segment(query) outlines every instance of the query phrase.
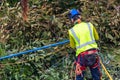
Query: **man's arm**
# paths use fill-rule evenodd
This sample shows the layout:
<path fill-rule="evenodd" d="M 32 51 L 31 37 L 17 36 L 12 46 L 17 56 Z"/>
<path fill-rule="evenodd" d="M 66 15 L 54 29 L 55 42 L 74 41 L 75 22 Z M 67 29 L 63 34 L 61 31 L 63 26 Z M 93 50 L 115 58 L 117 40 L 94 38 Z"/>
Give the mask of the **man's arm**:
<path fill-rule="evenodd" d="M 69 36 L 70 44 L 71 48 L 75 48 L 75 43 L 73 38 L 70 34 L 70 30 L 69 32 Z"/>
<path fill-rule="evenodd" d="M 92 23 L 90 23 L 90 25 L 93 29 L 93 32 L 95 40 L 99 40 L 99 36 L 97 31 L 95 27 L 94 27 Z"/>
<path fill-rule="evenodd" d="M 93 25 L 93 29 L 95 40 L 99 40 L 99 36 L 97 31 L 96 30 L 94 26 Z"/>

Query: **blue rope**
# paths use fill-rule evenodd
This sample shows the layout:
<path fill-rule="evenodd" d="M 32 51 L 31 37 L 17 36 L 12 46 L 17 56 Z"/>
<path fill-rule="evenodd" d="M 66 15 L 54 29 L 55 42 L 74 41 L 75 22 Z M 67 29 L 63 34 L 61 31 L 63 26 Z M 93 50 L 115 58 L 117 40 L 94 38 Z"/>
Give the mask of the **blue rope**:
<path fill-rule="evenodd" d="M 69 43 L 69 40 L 66 40 L 64 41 L 52 44 L 50 44 L 46 46 L 41 47 L 29 50 L 17 53 L 8 55 L 6 56 L 0 57 L 0 60 L 11 58 L 17 56 L 24 54 L 25 54 L 32 52 L 36 52 L 35 51 L 44 49 L 57 46 L 60 45 L 67 43 Z"/>

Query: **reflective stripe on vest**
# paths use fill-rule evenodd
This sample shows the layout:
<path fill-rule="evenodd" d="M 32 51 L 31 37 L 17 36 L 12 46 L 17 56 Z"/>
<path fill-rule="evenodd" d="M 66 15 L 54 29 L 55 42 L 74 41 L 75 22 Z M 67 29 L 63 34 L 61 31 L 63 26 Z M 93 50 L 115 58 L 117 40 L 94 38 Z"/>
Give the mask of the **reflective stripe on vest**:
<path fill-rule="evenodd" d="M 87 42 L 76 47 L 76 49 L 78 49 L 90 44 L 94 43 L 95 41 L 93 38 L 92 33 L 92 29 L 91 31 L 90 25 L 91 24 L 87 23 L 90 34 L 91 41 Z M 72 27 L 71 32 L 76 40 L 77 40 L 77 41 L 80 45 L 80 40 L 77 36 L 73 29 Z"/>
<path fill-rule="evenodd" d="M 73 29 L 72 27 L 71 32 L 77 41 L 79 45 L 80 44 L 80 40 L 79 39 L 75 33 Z"/>

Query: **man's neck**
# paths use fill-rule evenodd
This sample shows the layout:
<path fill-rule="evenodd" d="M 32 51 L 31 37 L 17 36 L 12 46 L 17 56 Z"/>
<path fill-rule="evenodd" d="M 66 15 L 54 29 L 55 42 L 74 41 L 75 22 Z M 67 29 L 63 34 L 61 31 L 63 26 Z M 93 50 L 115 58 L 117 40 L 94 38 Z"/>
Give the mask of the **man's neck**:
<path fill-rule="evenodd" d="M 82 22 L 81 21 L 80 19 L 76 19 L 78 20 L 74 21 L 74 24 L 78 24 Z"/>

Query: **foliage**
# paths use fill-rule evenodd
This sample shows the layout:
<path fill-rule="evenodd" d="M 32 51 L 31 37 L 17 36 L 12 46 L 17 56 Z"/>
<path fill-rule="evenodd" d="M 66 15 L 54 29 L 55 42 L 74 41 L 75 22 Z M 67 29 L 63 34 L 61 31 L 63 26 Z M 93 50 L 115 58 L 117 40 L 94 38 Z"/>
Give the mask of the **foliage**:
<path fill-rule="evenodd" d="M 0 5 L 0 30 L 1 28 L 0 34 L 1 38 L 0 39 L 1 42 L 0 47 L 0 56 L 4 56 L 5 55 L 38 47 L 46 45 L 60 41 L 65 39 L 68 38 L 67 31 L 68 29 L 72 27 L 70 22 L 68 18 L 67 17 L 68 11 L 72 8 L 77 8 L 82 10 L 82 17 L 84 21 L 89 21 L 93 23 L 99 32 L 102 46 L 105 50 L 106 45 L 104 44 L 112 44 L 116 46 L 120 45 L 120 31 L 119 24 L 120 26 L 120 21 L 119 16 L 120 18 L 119 9 L 120 11 L 119 4 L 119 0 L 105 0 L 107 1 L 99 0 L 68 0 L 70 1 L 62 0 L 29 0 L 29 4 L 28 21 L 24 22 L 22 18 L 22 8 L 21 8 L 19 0 L 3 0 Z M 66 45 L 64 46 L 61 46 L 48 49 L 34 52 L 35 53 L 30 53 L 27 55 L 23 55 L 6 60 L 1 61 L 0 68 L 0 80 L 72 80 L 76 77 L 74 77 L 74 72 L 70 71 L 73 69 L 71 66 L 74 59 L 74 52 Z M 113 76 L 119 78 L 117 73 L 113 72 L 119 67 L 111 67 L 109 64 L 110 68 L 108 67 Z M 107 55 L 110 59 L 114 58 L 110 55 L 106 54 L 104 57 Z M 105 75 L 104 77 L 102 78 L 107 79 Z M 69 54 L 69 56 L 65 56 Z M 70 75 L 73 74 L 72 76 Z"/>

